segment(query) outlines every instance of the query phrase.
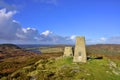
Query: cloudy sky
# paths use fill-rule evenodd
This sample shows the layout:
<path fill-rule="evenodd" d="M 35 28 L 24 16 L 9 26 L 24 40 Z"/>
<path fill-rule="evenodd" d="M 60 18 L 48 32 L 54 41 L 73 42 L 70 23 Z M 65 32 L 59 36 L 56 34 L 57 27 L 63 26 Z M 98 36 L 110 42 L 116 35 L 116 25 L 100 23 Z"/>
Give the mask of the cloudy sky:
<path fill-rule="evenodd" d="M 0 0 L 0 43 L 6 43 L 27 44 L 70 44 L 68 43 L 73 44 L 75 41 L 75 37 L 78 36 L 85 36 L 87 45 L 88 44 L 103 44 L 107 43 L 114 44 L 120 44 L 120 1 L 118 0 Z"/>

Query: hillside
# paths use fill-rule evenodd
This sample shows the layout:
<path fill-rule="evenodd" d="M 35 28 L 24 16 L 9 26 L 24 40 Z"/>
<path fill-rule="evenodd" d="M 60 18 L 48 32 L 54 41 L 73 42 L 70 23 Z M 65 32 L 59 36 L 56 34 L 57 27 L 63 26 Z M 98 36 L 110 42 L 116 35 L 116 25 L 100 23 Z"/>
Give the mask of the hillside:
<path fill-rule="evenodd" d="M 120 53 L 120 44 L 98 44 L 94 45 L 91 45 L 87 46 L 87 48 L 88 52 L 93 53 L 106 53 L 111 54 Z"/>
<path fill-rule="evenodd" d="M 90 58 L 88 59 L 87 63 L 73 63 L 72 61 L 72 57 L 62 57 L 63 53 L 59 52 L 61 53 L 39 54 L 25 56 L 30 52 L 25 53 L 27 52 L 26 51 L 18 48 L 18 53 L 20 49 L 22 51 L 24 51 L 20 54 L 24 53 L 25 55 L 11 57 L 7 57 L 1 62 L 0 63 L 0 80 L 120 80 L 120 55 L 119 51 L 120 45 L 112 45 L 106 44 L 108 45 L 95 45 L 87 46 L 87 53 Z M 10 50 L 7 51 L 10 53 L 9 51 L 14 51 L 15 48 L 11 48 L 9 47 Z M 98 57 L 103 57 L 101 58 L 96 58 Z M 58 45 L 57 47 L 59 47 Z"/>
<path fill-rule="evenodd" d="M 67 58 L 59 57 L 61 58 L 57 58 L 41 59 L 37 61 L 33 64 L 22 68 L 14 72 L 10 75 L 9 75 L 8 79 L 11 80 L 120 80 L 120 63 L 116 61 L 113 61 L 109 59 L 105 58 L 101 60 L 96 60 L 98 59 L 92 60 L 88 60 L 88 62 L 86 63 L 72 63 L 72 58 L 68 57 Z M 5 80 L 8 78 L 4 77 L 0 80 L 4 79 Z"/>
<path fill-rule="evenodd" d="M 13 44 L 0 44 L 0 60 L 2 60 L 6 58 L 8 58 L 20 56 L 30 56 L 37 55 L 35 53 L 26 51 L 17 46 Z"/>
<path fill-rule="evenodd" d="M 113 59 L 117 60 L 115 59 L 120 60 L 120 44 L 96 44 L 98 45 L 93 45 L 87 46 L 86 51 L 87 49 L 87 53 L 90 57 L 91 55 L 94 56 L 102 56 L 106 57 L 110 59 Z"/>

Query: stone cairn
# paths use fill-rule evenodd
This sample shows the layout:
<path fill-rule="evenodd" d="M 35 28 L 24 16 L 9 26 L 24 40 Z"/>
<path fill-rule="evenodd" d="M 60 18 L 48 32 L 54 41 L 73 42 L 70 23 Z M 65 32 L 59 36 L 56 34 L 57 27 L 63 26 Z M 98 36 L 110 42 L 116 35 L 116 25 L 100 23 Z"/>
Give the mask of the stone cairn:
<path fill-rule="evenodd" d="M 64 51 L 64 55 L 62 56 L 68 56 L 66 57 L 70 56 L 74 56 L 73 57 L 73 62 L 83 62 L 83 63 L 87 62 L 86 51 L 85 41 L 85 37 L 76 37 L 76 42 L 75 46 L 74 55 L 73 55 L 73 51 L 72 47 L 65 47 Z"/>
<path fill-rule="evenodd" d="M 73 52 L 72 47 L 65 47 L 64 51 L 64 55 L 62 56 L 66 57 L 73 56 Z"/>

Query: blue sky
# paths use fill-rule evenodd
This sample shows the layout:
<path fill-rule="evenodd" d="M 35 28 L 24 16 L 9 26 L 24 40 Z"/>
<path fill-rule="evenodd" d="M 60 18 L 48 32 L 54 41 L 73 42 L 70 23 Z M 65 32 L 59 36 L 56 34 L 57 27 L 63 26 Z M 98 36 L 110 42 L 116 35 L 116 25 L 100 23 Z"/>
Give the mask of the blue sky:
<path fill-rule="evenodd" d="M 64 43 L 71 43 L 75 41 L 75 36 L 85 36 L 87 44 L 109 43 L 111 43 L 120 44 L 120 1 L 118 0 L 0 0 L 0 7 L 1 11 L 4 14 L 8 15 L 7 13 L 11 12 L 11 16 L 10 14 L 8 18 L 5 17 L 5 15 L 1 15 L 0 32 L 3 36 L 0 36 L 0 41 L 1 43 L 5 42 L 18 43 Z M 9 22 L 10 26 L 3 24 L 5 22 Z M 10 33 L 8 38 L 8 32 L 12 32 Z M 2 19 L 6 18 L 6 20 Z M 7 29 L 9 30 L 4 30 Z"/>

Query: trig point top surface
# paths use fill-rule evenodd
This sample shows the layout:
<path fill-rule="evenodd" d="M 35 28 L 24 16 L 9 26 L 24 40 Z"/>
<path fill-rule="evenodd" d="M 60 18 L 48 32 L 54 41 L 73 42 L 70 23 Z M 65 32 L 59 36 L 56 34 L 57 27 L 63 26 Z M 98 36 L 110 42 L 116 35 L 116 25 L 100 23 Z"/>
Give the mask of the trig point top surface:
<path fill-rule="evenodd" d="M 85 37 L 81 36 L 82 37 L 78 36 L 76 38 L 76 45 L 74 46 L 78 46 L 82 47 L 83 46 L 84 48 L 85 44 Z"/>
<path fill-rule="evenodd" d="M 86 62 L 87 61 L 86 52 L 85 39 L 85 37 L 81 37 L 77 36 L 76 38 L 76 42 L 74 55 L 73 62 Z"/>

